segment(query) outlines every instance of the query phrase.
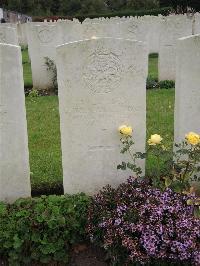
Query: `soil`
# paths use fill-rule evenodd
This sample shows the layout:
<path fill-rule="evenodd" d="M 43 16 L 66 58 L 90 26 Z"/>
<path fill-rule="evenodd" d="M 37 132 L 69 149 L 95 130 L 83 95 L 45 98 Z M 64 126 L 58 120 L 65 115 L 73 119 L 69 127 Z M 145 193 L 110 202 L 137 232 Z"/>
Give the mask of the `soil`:
<path fill-rule="evenodd" d="M 91 245 L 87 245 L 83 244 L 85 245 L 80 245 L 74 248 L 74 252 L 73 252 L 71 261 L 69 265 L 70 266 L 106 266 L 109 264 L 105 262 L 105 258 L 106 256 L 104 251 L 99 248 L 95 247 Z"/>
<path fill-rule="evenodd" d="M 70 263 L 65 264 L 61 263 L 52 263 L 46 264 L 34 263 L 30 265 L 32 266 L 106 266 L 110 265 L 105 261 L 106 256 L 104 251 L 101 249 L 93 246 L 89 244 L 80 244 L 82 245 L 77 245 L 74 247 L 72 252 L 71 255 Z M 4 261 L 0 259 L 0 266 L 9 266 L 8 262 Z"/>
<path fill-rule="evenodd" d="M 38 94 L 38 96 L 53 96 L 58 95 L 58 91 L 56 90 L 55 92 L 54 90 L 40 89 L 41 90 L 37 90 Z M 26 87 L 24 88 L 25 96 L 28 96 L 32 89 L 32 87 Z"/>
<path fill-rule="evenodd" d="M 59 183 L 55 184 L 51 185 L 53 186 L 49 186 L 47 183 L 46 187 L 44 184 L 42 187 L 32 188 L 31 195 L 33 197 L 38 197 L 42 195 L 47 195 L 45 196 L 52 195 L 64 195 L 63 183 L 62 185 L 62 183 Z"/>

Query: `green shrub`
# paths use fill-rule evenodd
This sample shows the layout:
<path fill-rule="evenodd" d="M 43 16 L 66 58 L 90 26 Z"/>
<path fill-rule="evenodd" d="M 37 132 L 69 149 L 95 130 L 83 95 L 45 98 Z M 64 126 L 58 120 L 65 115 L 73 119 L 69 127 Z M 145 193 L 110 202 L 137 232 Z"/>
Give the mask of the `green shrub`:
<path fill-rule="evenodd" d="M 154 78 L 152 78 L 151 76 L 147 78 L 146 84 L 146 88 L 147 90 L 150 89 L 168 89 L 175 88 L 175 81 L 171 80 L 165 80 L 158 82 L 158 80 Z"/>
<path fill-rule="evenodd" d="M 160 14 L 164 16 L 169 15 L 169 14 L 171 10 L 169 7 L 165 7 L 167 8 L 162 8 L 147 10 L 123 10 L 115 11 L 110 13 L 98 14 L 89 14 L 84 16 L 80 15 L 76 16 L 75 17 L 81 21 L 82 21 L 87 18 L 93 18 L 104 17 L 108 17 L 108 18 L 117 16 L 121 17 L 126 16 L 124 17 L 133 16 L 141 16 L 148 15 L 157 16 Z"/>
<path fill-rule="evenodd" d="M 158 80 L 151 77 L 148 77 L 146 83 L 146 87 L 147 91 L 149 89 L 154 89 L 159 88 L 159 85 Z"/>
<path fill-rule="evenodd" d="M 175 88 L 175 81 L 171 80 L 162 80 L 164 81 L 160 81 L 159 84 L 160 89 L 166 89 Z"/>
<path fill-rule="evenodd" d="M 0 257 L 8 259 L 10 265 L 29 265 L 33 262 L 36 263 L 63 262 L 67 262 L 69 258 L 69 254 L 71 246 L 85 240 L 85 226 L 87 219 L 87 210 L 90 200 L 85 194 L 77 194 L 79 195 L 68 196 L 43 196 L 39 198 L 20 199 L 10 206 L 0 202 Z"/>
<path fill-rule="evenodd" d="M 150 55 L 149 53 L 149 58 L 154 58 L 158 59 L 158 53 L 151 53 Z"/>
<path fill-rule="evenodd" d="M 28 96 L 32 98 L 39 97 L 39 93 L 37 89 L 33 88 L 29 91 Z"/>
<path fill-rule="evenodd" d="M 160 8 L 148 10 L 145 9 L 141 10 L 129 10 L 131 9 L 126 10 L 122 10 L 110 12 L 99 14 L 92 14 L 68 16 L 51 16 L 47 19 L 59 20 L 57 19 L 66 19 L 73 20 L 71 19 L 75 18 L 79 19 L 80 22 L 84 21 L 87 18 L 92 18 L 90 19 L 102 17 L 108 18 L 117 16 L 121 17 L 126 16 L 124 17 L 133 16 L 141 16 L 148 15 L 157 16 L 160 14 L 164 16 L 168 16 L 171 11 L 171 8 L 169 7 L 163 7 L 165 8 Z M 33 16 L 33 21 L 37 22 L 39 21 L 43 21 L 48 17 L 39 16 L 35 16 L 34 18 Z"/>

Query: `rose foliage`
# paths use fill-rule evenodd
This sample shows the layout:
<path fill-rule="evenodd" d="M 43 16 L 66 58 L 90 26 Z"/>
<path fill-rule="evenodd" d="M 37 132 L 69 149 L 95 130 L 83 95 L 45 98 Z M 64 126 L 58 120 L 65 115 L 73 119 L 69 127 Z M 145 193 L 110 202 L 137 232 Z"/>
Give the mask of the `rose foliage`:
<path fill-rule="evenodd" d="M 132 178 L 129 178 L 127 183 L 123 183 L 116 189 L 107 186 L 94 197 L 89 210 L 89 220 L 87 229 L 93 242 L 104 247 L 108 253 L 113 265 L 134 265 L 134 263 L 144 264 L 163 262 L 179 264 L 200 265 L 200 219 L 193 216 L 194 206 L 187 206 L 187 200 L 194 200 L 195 196 L 190 194 L 190 196 L 177 193 L 168 188 L 163 192 L 156 188 L 152 188 L 146 181 Z"/>

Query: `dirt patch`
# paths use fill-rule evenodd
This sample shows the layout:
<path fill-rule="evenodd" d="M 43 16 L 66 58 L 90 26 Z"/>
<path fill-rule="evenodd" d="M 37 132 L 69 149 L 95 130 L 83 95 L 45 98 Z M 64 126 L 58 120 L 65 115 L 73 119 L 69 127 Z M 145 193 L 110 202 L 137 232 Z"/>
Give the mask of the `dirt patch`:
<path fill-rule="evenodd" d="M 83 244 L 85 245 L 79 245 L 75 247 L 72 255 L 71 261 L 69 264 L 69 266 L 108 266 L 108 262 L 107 264 L 105 260 L 106 257 L 105 252 L 101 249 L 94 246 L 87 244 L 89 245 Z"/>
<path fill-rule="evenodd" d="M 105 261 L 106 256 L 104 251 L 101 249 L 93 246 L 89 244 L 81 244 L 80 245 L 76 245 L 73 249 L 70 258 L 71 256 L 70 262 L 66 264 L 54 262 L 46 264 L 36 263 L 32 263 L 29 265 L 34 266 L 106 266 L 110 265 Z M 8 262 L 5 261 L 0 259 L 0 266 L 9 266 Z"/>

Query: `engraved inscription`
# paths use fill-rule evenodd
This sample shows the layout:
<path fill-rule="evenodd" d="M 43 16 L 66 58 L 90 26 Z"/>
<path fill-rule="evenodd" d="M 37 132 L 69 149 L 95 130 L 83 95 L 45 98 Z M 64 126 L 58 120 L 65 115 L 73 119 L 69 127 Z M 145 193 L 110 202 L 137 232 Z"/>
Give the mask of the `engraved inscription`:
<path fill-rule="evenodd" d="M 114 146 L 109 145 L 107 146 L 101 145 L 98 145 L 94 146 L 88 146 L 88 151 L 91 152 L 107 151 L 111 150 L 115 150 L 117 148 Z"/>
<path fill-rule="evenodd" d="M 48 43 L 52 41 L 54 36 L 53 37 L 53 33 L 50 29 L 46 28 L 42 28 L 44 29 L 40 29 L 38 32 L 38 36 L 39 40 L 43 43 Z"/>
<path fill-rule="evenodd" d="M 98 49 L 88 57 L 88 58 L 83 71 L 83 76 L 86 86 L 88 86 L 93 93 L 109 93 L 113 91 L 119 84 L 121 80 L 122 74 L 122 67 L 120 59 L 118 55 L 110 51 L 107 51 L 103 49 Z"/>

